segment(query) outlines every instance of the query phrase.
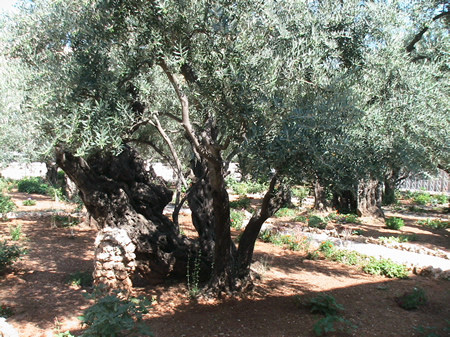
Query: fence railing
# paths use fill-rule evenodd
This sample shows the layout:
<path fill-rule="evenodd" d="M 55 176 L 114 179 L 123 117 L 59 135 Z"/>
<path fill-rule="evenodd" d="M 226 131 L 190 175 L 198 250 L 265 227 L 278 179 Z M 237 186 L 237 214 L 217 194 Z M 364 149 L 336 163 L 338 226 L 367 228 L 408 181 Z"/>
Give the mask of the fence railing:
<path fill-rule="evenodd" d="M 430 192 L 441 193 L 445 193 L 450 194 L 450 177 L 445 171 L 440 171 L 438 175 L 434 177 L 427 179 L 420 179 L 410 178 L 406 179 L 400 184 L 399 188 L 402 190 L 424 190 Z"/>

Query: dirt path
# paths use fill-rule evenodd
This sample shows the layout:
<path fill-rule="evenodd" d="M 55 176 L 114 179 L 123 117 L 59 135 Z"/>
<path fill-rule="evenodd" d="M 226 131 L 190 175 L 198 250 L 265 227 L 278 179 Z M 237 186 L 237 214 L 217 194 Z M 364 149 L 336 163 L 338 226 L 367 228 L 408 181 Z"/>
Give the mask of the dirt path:
<path fill-rule="evenodd" d="M 313 336 L 313 325 L 322 317 L 310 314 L 307 308 L 298 305 L 298 300 L 305 301 L 323 292 L 333 295 L 338 303 L 344 305 L 343 317 L 358 328 L 349 334 L 332 333 L 327 336 L 423 336 L 414 327 L 428 327 L 439 336 L 450 335 L 444 329 L 450 325 L 445 319 L 450 319 L 450 282 L 414 276 L 405 280 L 396 280 L 364 274 L 356 268 L 322 260 L 316 261 L 304 260 L 304 253 L 285 250 L 259 241 L 256 246 L 255 259 L 262 278 L 255 281 L 255 291 L 246 298 L 215 301 L 206 300 L 190 301 L 185 283 L 136 289 L 136 293 L 156 300 L 146 319 L 156 337 L 239 336 L 251 337 L 270 336 Z M 72 233 L 69 228 L 55 227 L 51 215 L 27 220 L 19 219 L 0 223 L 0 239 L 10 238 L 9 227 L 21 224 L 25 239 L 17 242 L 29 249 L 29 254 L 16 264 L 16 271 L 0 278 L 0 304 L 13 307 L 14 314 L 7 320 L 15 326 L 22 336 L 53 336 L 56 320 L 63 331 L 70 329 L 75 336 L 81 333 L 77 318 L 89 304 L 82 295 L 84 290 L 68 285 L 66 281 L 70 274 L 92 270 L 93 246 L 95 230 L 84 225 L 75 226 Z M 426 290 L 428 304 L 414 311 L 406 311 L 397 305 L 395 298 L 418 286 Z M 32 196 L 37 202 L 36 206 L 22 206 L 21 200 L 27 199 L 28 195 L 14 194 L 14 199 L 20 211 L 49 211 L 57 209 L 69 209 L 74 206 L 50 201 L 47 197 Z M 423 245 L 449 250 L 448 232 L 427 231 L 424 235 Z M 375 224 L 363 224 L 364 228 L 376 234 L 383 230 Z M 183 231 L 188 232 L 192 229 L 188 217 L 183 217 Z M 407 231 L 414 230 L 412 221 Z"/>

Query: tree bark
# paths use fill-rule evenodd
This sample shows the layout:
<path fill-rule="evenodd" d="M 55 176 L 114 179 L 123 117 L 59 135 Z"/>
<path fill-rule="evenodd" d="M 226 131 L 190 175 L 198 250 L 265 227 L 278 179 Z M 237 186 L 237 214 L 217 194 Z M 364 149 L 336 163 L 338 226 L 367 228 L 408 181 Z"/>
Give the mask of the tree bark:
<path fill-rule="evenodd" d="M 250 268 L 252 261 L 255 243 L 256 241 L 262 226 L 267 219 L 272 216 L 282 207 L 290 202 L 290 192 L 284 185 L 280 185 L 277 190 L 276 185 L 278 177 L 275 174 L 270 183 L 269 188 L 263 199 L 261 207 L 252 217 L 249 221 L 243 233 L 239 243 L 239 247 L 237 253 L 237 268 L 236 272 L 241 288 L 245 288 L 251 285 L 250 274 Z"/>
<path fill-rule="evenodd" d="M 380 182 L 376 180 L 372 179 L 367 179 L 365 180 L 360 180 L 358 185 L 357 204 L 357 211 L 358 216 L 364 216 L 385 217 L 381 207 L 382 205 L 382 186 Z"/>
<path fill-rule="evenodd" d="M 320 183 L 317 179 L 316 179 L 313 184 L 314 196 L 314 209 L 318 211 L 328 211 L 330 207 L 330 203 L 327 198 L 327 194 L 325 189 Z"/>
<path fill-rule="evenodd" d="M 188 252 L 192 247 L 192 242 L 180 235 L 178 227 L 166 217 L 162 213 L 165 206 L 171 201 L 172 192 L 165 187 L 154 183 L 145 169 L 143 161 L 139 158 L 134 150 L 127 148 L 120 155 L 116 156 L 98 153 L 85 160 L 62 150 L 57 152 L 57 163 L 77 186 L 80 192 L 80 196 L 89 212 L 97 222 L 100 229 L 110 231 L 116 229 L 124 230 L 135 246 L 135 266 L 133 274 L 127 276 L 136 284 L 158 283 L 164 281 L 168 276 L 185 277 L 188 257 Z"/>

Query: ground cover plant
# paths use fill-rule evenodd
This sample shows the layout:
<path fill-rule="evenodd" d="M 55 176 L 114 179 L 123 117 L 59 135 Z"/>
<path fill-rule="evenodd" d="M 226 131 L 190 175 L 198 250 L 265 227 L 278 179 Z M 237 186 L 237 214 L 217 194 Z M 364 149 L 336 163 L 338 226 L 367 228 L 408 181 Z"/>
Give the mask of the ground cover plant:
<path fill-rule="evenodd" d="M 23 248 L 16 244 L 9 244 L 7 240 L 2 241 L 4 242 L 0 242 L 0 274 L 5 272 L 9 268 L 23 255 L 27 253 L 27 250 Z"/>
<path fill-rule="evenodd" d="M 390 217 L 386 219 L 386 226 L 388 229 L 399 230 L 405 225 L 403 219 L 396 217 Z"/>
<path fill-rule="evenodd" d="M 0 215 L 2 218 L 6 218 L 6 214 L 16 209 L 16 205 L 15 204 L 11 199 L 11 198 L 7 196 L 0 192 Z"/>
<path fill-rule="evenodd" d="M 406 310 L 413 310 L 418 308 L 426 304 L 427 302 L 427 297 L 424 289 L 418 287 L 414 287 L 411 291 L 407 291 L 402 295 L 397 298 L 396 299 L 397 304 L 402 308 Z"/>

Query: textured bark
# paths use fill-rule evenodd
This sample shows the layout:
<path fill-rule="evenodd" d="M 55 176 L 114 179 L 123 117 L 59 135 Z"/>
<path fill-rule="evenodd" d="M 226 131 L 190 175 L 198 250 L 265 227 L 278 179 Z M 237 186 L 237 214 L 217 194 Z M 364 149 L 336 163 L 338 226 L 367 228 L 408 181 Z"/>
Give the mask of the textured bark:
<path fill-rule="evenodd" d="M 314 190 L 314 209 L 318 211 L 327 211 L 330 207 L 330 203 L 327 198 L 327 194 L 325 189 L 320 183 L 317 179 L 313 184 Z"/>
<path fill-rule="evenodd" d="M 344 191 L 334 191 L 333 193 L 332 206 L 341 213 L 355 213 L 357 209 L 357 206 L 356 191 L 346 190 Z"/>
<path fill-rule="evenodd" d="M 382 205 L 382 186 L 380 182 L 376 180 L 370 179 L 365 180 L 361 180 L 358 185 L 357 204 L 357 214 L 360 216 L 364 216 L 385 217 L 381 207 Z"/>
<path fill-rule="evenodd" d="M 214 255 L 215 239 L 215 227 L 213 203 L 211 188 L 207 174 L 207 169 L 206 160 L 202 158 L 199 159 L 195 158 L 192 164 L 192 170 L 194 174 L 192 188 L 189 192 L 187 197 L 188 203 L 192 213 L 192 222 L 198 233 L 200 245 L 204 256 L 213 257 Z"/>
<path fill-rule="evenodd" d="M 239 247 L 237 253 L 237 267 L 236 274 L 242 285 L 247 284 L 251 282 L 249 278 L 250 274 L 250 268 L 252 261 L 255 243 L 262 226 L 267 219 L 275 214 L 279 209 L 285 205 L 290 203 L 291 199 L 289 189 L 285 186 L 281 185 L 276 188 L 277 176 L 274 176 L 271 181 L 269 188 L 263 199 L 261 207 L 252 217 L 249 221 L 241 238 L 239 243 Z"/>
<path fill-rule="evenodd" d="M 164 208 L 171 200 L 173 193 L 164 186 L 155 184 L 147 172 L 142 161 L 132 149 L 125 149 L 119 156 L 97 154 L 92 156 L 87 161 L 63 151 L 58 151 L 57 163 L 77 186 L 80 192 L 80 196 L 88 211 L 97 222 L 100 229 L 113 228 L 124 229 L 135 246 L 136 266 L 133 281 L 139 284 L 161 282 L 169 276 L 182 277 L 186 276 L 186 270 L 188 254 L 191 244 L 187 239 L 179 234 L 179 228 L 162 214 Z"/>

